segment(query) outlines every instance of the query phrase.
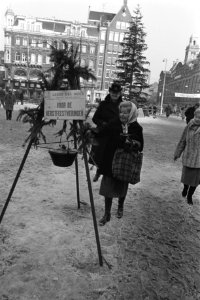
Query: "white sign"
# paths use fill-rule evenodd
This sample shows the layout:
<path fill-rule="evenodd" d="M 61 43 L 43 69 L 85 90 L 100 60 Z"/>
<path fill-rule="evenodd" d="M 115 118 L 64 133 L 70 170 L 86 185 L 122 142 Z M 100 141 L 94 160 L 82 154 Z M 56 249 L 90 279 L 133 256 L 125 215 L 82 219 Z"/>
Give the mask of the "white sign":
<path fill-rule="evenodd" d="M 175 93 L 175 97 L 191 98 L 200 98 L 200 94 L 193 94 L 179 93 Z"/>
<path fill-rule="evenodd" d="M 66 90 L 62 91 L 45 91 L 44 98 L 45 102 L 44 107 L 44 116 L 46 119 L 67 120 L 69 119 L 74 120 L 85 120 L 85 116 L 86 98 L 85 92 L 84 92 L 80 90 Z"/>

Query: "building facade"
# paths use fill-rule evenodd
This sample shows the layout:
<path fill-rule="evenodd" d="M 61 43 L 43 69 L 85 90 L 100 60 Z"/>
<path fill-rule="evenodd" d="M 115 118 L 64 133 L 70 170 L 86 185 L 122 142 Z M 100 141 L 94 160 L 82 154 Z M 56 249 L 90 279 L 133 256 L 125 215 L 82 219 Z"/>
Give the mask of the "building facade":
<path fill-rule="evenodd" d="M 185 58 L 183 63 L 178 61 L 174 62 L 173 65 L 169 71 L 161 72 L 159 81 L 157 97 L 157 103 L 160 104 L 162 97 L 163 92 L 163 106 L 168 105 L 182 107 L 186 105 L 193 105 L 200 102 L 200 47 L 198 42 L 198 38 L 191 36 L 190 40 L 185 52 Z"/>
<path fill-rule="evenodd" d="M 118 56 L 122 51 L 120 43 L 123 41 L 124 35 L 130 25 L 131 20 L 132 20 L 130 12 L 127 5 L 127 1 L 124 0 L 123 4 L 120 10 L 115 14 L 100 12 L 91 11 L 89 14 L 88 23 L 93 25 L 95 24 L 98 26 L 99 30 L 98 57 L 96 74 L 97 78 L 97 90 L 105 90 L 107 91 L 112 81 L 116 79 L 117 75 L 116 62 Z"/>
<path fill-rule="evenodd" d="M 5 43 L 4 52 L 5 74 L 5 85 L 14 89 L 21 89 L 27 97 L 38 97 L 41 91 L 40 84 L 38 80 L 40 73 L 48 70 L 51 66 L 50 57 L 49 57 L 51 50 L 50 45 L 57 43 L 57 48 L 63 48 L 62 40 L 72 43 L 79 44 L 79 48 L 80 62 L 82 66 L 87 65 L 92 69 L 97 78 L 97 82 L 81 82 L 81 86 L 86 90 L 88 95 L 93 97 L 94 90 L 103 91 L 104 96 L 111 83 L 116 77 L 116 60 L 121 50 L 120 42 L 122 42 L 124 34 L 128 27 L 131 20 L 131 15 L 127 6 L 127 0 L 124 0 L 121 8 L 117 14 L 107 13 L 103 12 L 89 11 L 87 23 L 80 23 L 53 19 L 29 17 L 14 14 L 12 10 L 8 9 L 5 14 L 5 25 L 4 29 Z"/>
<path fill-rule="evenodd" d="M 0 51 L 0 88 L 1 90 L 4 86 L 5 71 L 4 60 L 4 51 Z"/>
<path fill-rule="evenodd" d="M 4 30 L 5 34 L 5 40 L 4 59 L 6 72 L 5 77 L 5 81 L 6 85 L 14 89 L 22 89 L 26 95 L 32 97 L 41 92 L 40 83 L 38 82 L 38 78 L 41 72 L 47 71 L 51 67 L 50 56 L 51 49 L 50 45 L 56 44 L 58 49 L 62 49 L 63 46 L 62 39 L 70 43 L 79 44 L 80 62 L 82 66 L 87 65 L 95 72 L 97 63 L 98 39 L 98 30 L 97 26 L 49 19 L 37 18 L 31 18 L 15 15 L 12 10 L 7 10 L 5 17 L 5 26 Z M 82 88 L 91 89 L 95 86 L 93 82 L 85 82 L 81 81 Z"/>

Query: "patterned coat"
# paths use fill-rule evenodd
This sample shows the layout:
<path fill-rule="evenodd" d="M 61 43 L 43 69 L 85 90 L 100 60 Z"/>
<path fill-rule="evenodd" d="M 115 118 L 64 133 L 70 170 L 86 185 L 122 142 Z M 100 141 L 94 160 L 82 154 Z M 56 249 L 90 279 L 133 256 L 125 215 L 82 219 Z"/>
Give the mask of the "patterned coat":
<path fill-rule="evenodd" d="M 182 153 L 182 162 L 183 166 L 189 167 L 192 168 L 200 168 L 200 126 L 195 125 L 191 124 L 192 120 L 185 128 L 183 132 L 180 140 L 176 148 L 174 156 L 179 158 Z"/>

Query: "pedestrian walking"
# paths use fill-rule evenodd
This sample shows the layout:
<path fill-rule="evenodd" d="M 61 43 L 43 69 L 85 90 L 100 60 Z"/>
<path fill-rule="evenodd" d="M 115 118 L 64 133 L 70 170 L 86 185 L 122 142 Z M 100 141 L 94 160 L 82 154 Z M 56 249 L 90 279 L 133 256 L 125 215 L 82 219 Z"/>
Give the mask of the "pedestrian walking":
<path fill-rule="evenodd" d="M 197 102 L 195 105 L 190 107 L 186 109 L 185 113 L 186 121 L 187 125 L 190 121 L 190 120 L 194 118 L 194 114 L 195 110 L 199 107 L 199 105 Z"/>
<path fill-rule="evenodd" d="M 2 104 L 2 106 L 3 106 L 5 94 L 5 92 L 0 86 L 0 108 Z"/>
<path fill-rule="evenodd" d="M 13 95 L 12 90 L 9 90 L 7 94 L 5 96 L 3 100 L 3 106 L 6 111 L 6 120 L 11 120 L 12 118 L 12 114 L 15 101 L 16 101 L 15 98 L 14 93 Z"/>
<path fill-rule="evenodd" d="M 182 192 L 182 196 L 185 197 L 187 196 L 187 200 L 188 204 L 192 205 L 193 203 L 192 197 L 196 189 L 200 182 L 200 110 L 199 108 L 194 111 L 194 118 L 188 123 L 183 132 L 174 154 L 174 158 L 175 162 L 182 154 L 182 166 L 183 164 L 182 171 L 181 181 L 184 186 Z"/>
<path fill-rule="evenodd" d="M 183 107 L 180 108 L 181 119 L 184 120 L 185 118 L 185 108 Z"/>
<path fill-rule="evenodd" d="M 172 110 L 169 104 L 168 104 L 165 109 L 166 117 L 168 118 L 172 112 Z"/>
<path fill-rule="evenodd" d="M 23 90 L 20 90 L 19 97 L 19 99 L 21 103 L 22 106 L 24 102 L 24 95 Z"/>
<path fill-rule="evenodd" d="M 123 211 L 124 203 L 128 188 L 129 182 L 122 181 L 117 179 L 113 177 L 112 165 L 115 152 L 117 149 L 121 149 L 125 151 L 135 152 L 136 153 L 143 150 L 143 130 L 137 121 L 137 108 L 135 104 L 129 101 L 124 101 L 119 104 L 119 118 L 115 120 L 100 130 L 97 136 L 102 136 L 102 135 L 107 137 L 107 143 L 105 146 L 104 151 L 102 155 L 102 159 L 99 163 L 99 172 L 103 175 L 100 186 L 99 194 L 105 197 L 105 208 L 103 217 L 99 220 L 99 225 L 102 226 L 109 222 L 111 217 L 111 212 L 112 202 L 113 198 L 118 198 L 118 202 L 117 217 L 120 218 L 123 216 Z"/>
<path fill-rule="evenodd" d="M 157 110 L 157 106 L 155 105 L 153 105 L 153 118 L 156 118 Z"/>
<path fill-rule="evenodd" d="M 121 92 L 122 90 L 121 85 L 117 82 L 113 82 L 110 88 L 109 89 L 109 93 L 105 98 L 104 100 L 100 102 L 98 107 L 92 119 L 92 120 L 97 127 L 97 131 L 102 129 L 106 126 L 109 126 L 110 123 L 117 119 L 119 120 L 119 105 L 122 100 Z M 96 165 L 97 167 L 96 173 L 93 179 L 94 182 L 98 180 L 101 174 L 99 172 L 98 168 L 99 160 L 101 160 L 101 157 L 105 147 L 107 140 L 107 136 L 105 136 L 98 139 L 98 145 L 93 145 L 91 151 L 92 161 L 90 158 L 89 162 Z"/>

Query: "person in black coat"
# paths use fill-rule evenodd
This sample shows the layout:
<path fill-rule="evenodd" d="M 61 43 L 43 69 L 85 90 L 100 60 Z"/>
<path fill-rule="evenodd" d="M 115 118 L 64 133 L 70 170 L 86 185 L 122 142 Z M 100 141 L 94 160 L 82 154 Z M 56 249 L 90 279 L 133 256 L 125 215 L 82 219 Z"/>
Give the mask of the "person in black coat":
<path fill-rule="evenodd" d="M 106 126 L 107 126 L 115 120 L 119 120 L 119 110 L 118 106 L 122 101 L 121 91 L 122 89 L 119 83 L 118 82 L 114 82 L 109 89 L 109 94 L 106 96 L 104 101 L 100 102 L 100 103 L 92 119 L 93 123 L 97 126 L 97 131 L 102 129 Z M 101 175 L 98 168 L 99 162 L 100 160 L 101 162 L 101 157 L 107 142 L 108 137 L 104 136 L 98 139 L 98 145 L 93 145 L 92 148 L 91 152 L 92 160 L 89 160 L 89 162 L 95 164 L 97 167 L 96 173 L 93 179 L 93 181 L 97 181 Z"/>
<path fill-rule="evenodd" d="M 124 203 L 128 188 L 128 183 L 113 178 L 112 169 L 112 163 L 115 152 L 117 148 L 122 148 L 126 150 L 133 151 L 142 151 L 144 142 L 143 139 L 143 130 L 141 126 L 137 121 L 137 108 L 135 104 L 129 101 L 125 101 L 120 103 L 119 108 L 119 119 L 114 120 L 105 126 L 97 133 L 97 137 L 107 136 L 107 142 L 98 165 L 99 171 L 103 176 L 100 187 L 99 194 L 105 197 L 105 208 L 104 215 L 99 222 L 99 225 L 103 226 L 110 221 L 111 213 L 112 199 L 116 197 L 118 198 L 118 204 L 117 217 L 120 218 L 123 216 L 123 209 Z M 128 133 L 128 140 L 126 135 L 123 135 L 123 133 Z"/>

